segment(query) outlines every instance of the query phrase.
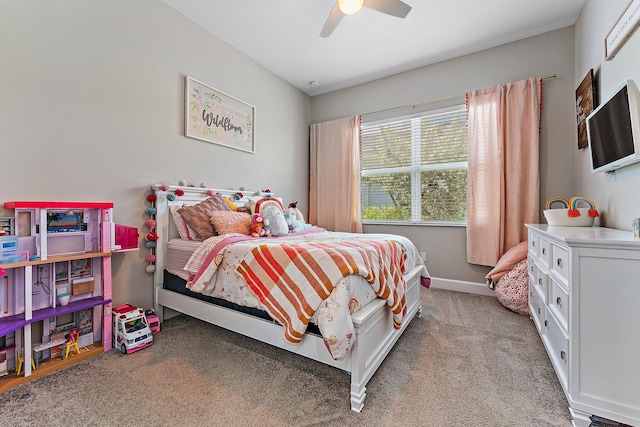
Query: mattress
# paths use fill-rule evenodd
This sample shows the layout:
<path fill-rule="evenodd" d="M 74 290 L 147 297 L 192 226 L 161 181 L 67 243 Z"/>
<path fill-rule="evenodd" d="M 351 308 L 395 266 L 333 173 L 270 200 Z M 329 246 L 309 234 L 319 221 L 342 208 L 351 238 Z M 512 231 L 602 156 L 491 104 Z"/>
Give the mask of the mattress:
<path fill-rule="evenodd" d="M 184 270 L 184 268 L 191 256 L 202 243 L 203 242 L 184 239 L 171 239 L 167 244 L 165 259 L 165 267 L 168 272 L 185 280 L 188 280 L 189 273 Z"/>

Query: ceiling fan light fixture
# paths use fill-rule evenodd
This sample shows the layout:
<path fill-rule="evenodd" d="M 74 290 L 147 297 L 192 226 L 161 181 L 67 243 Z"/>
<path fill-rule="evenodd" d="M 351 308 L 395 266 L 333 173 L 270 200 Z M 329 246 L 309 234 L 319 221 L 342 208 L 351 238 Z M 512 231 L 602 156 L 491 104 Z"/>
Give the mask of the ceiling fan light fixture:
<path fill-rule="evenodd" d="M 357 13 L 361 10 L 363 6 L 364 0 L 338 0 L 338 4 L 341 11 L 346 15 L 352 15 Z"/>

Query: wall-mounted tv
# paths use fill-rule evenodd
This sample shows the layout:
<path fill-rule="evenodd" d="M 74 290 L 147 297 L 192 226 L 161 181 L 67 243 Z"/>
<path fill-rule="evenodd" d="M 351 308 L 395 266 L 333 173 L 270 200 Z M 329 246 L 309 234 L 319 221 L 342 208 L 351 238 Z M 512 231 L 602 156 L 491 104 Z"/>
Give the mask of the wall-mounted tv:
<path fill-rule="evenodd" d="M 612 171 L 627 165 L 640 161 L 640 95 L 637 87 L 632 80 L 627 80 L 606 99 L 587 117 L 586 122 L 591 160 L 591 173 Z"/>

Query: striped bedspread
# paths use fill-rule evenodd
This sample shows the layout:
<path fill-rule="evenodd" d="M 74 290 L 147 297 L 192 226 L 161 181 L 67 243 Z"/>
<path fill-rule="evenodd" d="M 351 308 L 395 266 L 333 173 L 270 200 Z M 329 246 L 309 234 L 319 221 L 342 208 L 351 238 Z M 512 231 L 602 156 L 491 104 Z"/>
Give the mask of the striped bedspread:
<path fill-rule="evenodd" d="M 378 296 L 385 299 L 393 315 L 394 327 L 400 328 L 406 311 L 405 297 L 404 293 L 406 285 L 403 276 L 405 255 L 401 246 L 395 240 L 355 240 L 351 241 L 331 242 L 284 243 L 280 244 L 264 243 L 252 249 L 249 255 L 240 263 L 238 270 L 267 311 L 285 327 L 285 339 L 291 343 L 299 343 L 311 318 L 320 305 L 329 295 L 340 280 L 349 275 L 360 275 L 369 282 Z"/>
<path fill-rule="evenodd" d="M 392 311 L 395 327 L 401 326 L 406 310 L 404 272 L 418 266 L 422 267 L 422 284 L 428 287 L 429 275 L 415 245 L 406 237 L 387 234 L 361 234 L 330 232 L 318 228 L 275 238 L 259 238 L 230 234 L 209 238 L 194 252 L 184 269 L 190 274 L 187 286 L 190 290 L 230 301 L 237 304 L 264 310 L 285 327 L 285 339 L 291 343 L 299 343 L 310 320 L 318 325 L 328 350 L 336 361 L 346 356 L 355 342 L 355 330 L 351 315 L 377 297 L 384 298 Z"/>

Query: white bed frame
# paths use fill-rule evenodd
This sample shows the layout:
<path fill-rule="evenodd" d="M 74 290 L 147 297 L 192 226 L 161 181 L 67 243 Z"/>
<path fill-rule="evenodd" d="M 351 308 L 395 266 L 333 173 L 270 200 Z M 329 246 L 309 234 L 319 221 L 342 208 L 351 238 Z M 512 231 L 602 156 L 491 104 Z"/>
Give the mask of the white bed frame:
<path fill-rule="evenodd" d="M 154 288 L 155 310 L 160 320 L 164 320 L 164 308 L 168 308 L 286 350 L 349 372 L 351 376 L 350 402 L 352 411 L 359 412 L 363 409 L 366 392 L 366 385 L 414 317 L 419 317 L 422 309 L 420 302 L 420 276 L 421 268 L 415 268 L 405 274 L 407 285 L 406 293 L 407 313 L 400 329 L 394 329 L 392 315 L 384 299 L 377 299 L 368 304 L 352 316 L 356 337 L 355 343 L 350 352 L 343 360 L 337 361 L 331 357 L 321 337 L 307 333 L 299 345 L 292 345 L 284 341 L 283 327 L 279 323 L 262 319 L 163 289 L 164 257 L 168 240 L 177 236 L 177 231 L 172 223 L 169 205 L 176 204 L 181 206 L 198 203 L 208 197 L 208 189 L 172 186 L 166 191 L 162 191 L 159 185 L 153 185 L 152 189 L 157 197 L 156 206 L 156 231 L 160 235 L 156 249 L 156 270 L 154 276 Z M 166 197 L 179 188 L 186 193 L 170 202 Z M 237 191 L 213 189 L 215 191 L 231 197 Z M 242 191 L 246 196 L 260 193 Z M 245 203 L 246 198 L 237 203 Z"/>

